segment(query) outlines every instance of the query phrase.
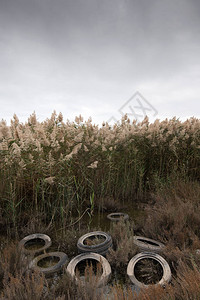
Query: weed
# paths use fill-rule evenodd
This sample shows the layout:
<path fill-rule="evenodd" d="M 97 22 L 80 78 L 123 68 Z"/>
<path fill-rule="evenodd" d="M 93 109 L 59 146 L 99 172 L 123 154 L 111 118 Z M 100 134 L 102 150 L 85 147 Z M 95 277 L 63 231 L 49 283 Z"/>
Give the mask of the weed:
<path fill-rule="evenodd" d="M 130 258 L 132 258 L 137 252 L 137 247 L 134 245 L 133 240 L 133 236 L 134 236 L 132 227 L 131 223 L 122 221 L 121 219 L 121 221 L 116 224 L 114 221 L 111 227 L 110 233 L 112 237 L 113 241 L 113 248 L 109 249 L 109 251 L 107 255 L 107 257 L 110 263 L 116 267 L 126 268 L 125 267 Z"/>

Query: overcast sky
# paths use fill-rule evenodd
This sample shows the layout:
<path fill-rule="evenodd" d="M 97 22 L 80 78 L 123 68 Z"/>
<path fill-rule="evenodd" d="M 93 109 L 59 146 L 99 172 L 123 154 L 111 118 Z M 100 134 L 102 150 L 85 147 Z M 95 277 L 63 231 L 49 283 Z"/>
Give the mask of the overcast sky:
<path fill-rule="evenodd" d="M 54 109 L 63 113 L 65 119 L 73 120 L 75 116 L 81 114 L 87 119 L 90 115 L 94 122 L 99 124 L 113 117 L 118 120 L 122 114 L 118 110 L 138 91 L 146 100 L 145 106 L 150 108 L 146 111 L 150 118 L 171 118 L 175 115 L 181 119 L 193 116 L 200 118 L 200 0 L 44 0 L 0 0 L 0 119 L 5 119 L 9 122 L 15 112 L 23 123 L 34 110 L 37 115 L 39 122 L 50 116 Z M 138 101 L 135 97 L 127 106 L 127 111 L 131 107 L 139 115 Z"/>

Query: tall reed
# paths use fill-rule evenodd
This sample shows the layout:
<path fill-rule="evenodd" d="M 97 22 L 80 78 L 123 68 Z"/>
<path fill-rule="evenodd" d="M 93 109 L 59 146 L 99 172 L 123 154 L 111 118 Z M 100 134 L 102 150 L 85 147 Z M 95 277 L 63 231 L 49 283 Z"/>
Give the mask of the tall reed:
<path fill-rule="evenodd" d="M 63 225 L 75 213 L 79 216 L 83 213 L 92 194 L 95 200 L 109 196 L 131 201 L 142 196 L 150 190 L 155 190 L 164 182 L 180 178 L 184 180 L 200 180 L 200 119 L 191 118 L 184 122 L 175 118 L 162 121 L 157 120 L 153 123 L 149 123 L 147 116 L 141 123 L 131 122 L 127 117 L 123 117 L 120 125 L 116 124 L 112 127 L 108 123 L 101 126 L 93 125 L 90 119 L 84 122 L 82 116 L 76 117 L 74 122 L 64 122 L 61 112 L 58 116 L 54 111 L 51 117 L 43 122 L 38 122 L 35 114 L 31 115 L 26 123 L 21 123 L 15 114 L 9 126 L 4 120 L 0 121 L 0 208 L 5 219 L 16 226 L 17 221 L 22 217 L 23 211 L 40 212 L 45 213 L 47 223 L 54 219 L 59 220 Z"/>

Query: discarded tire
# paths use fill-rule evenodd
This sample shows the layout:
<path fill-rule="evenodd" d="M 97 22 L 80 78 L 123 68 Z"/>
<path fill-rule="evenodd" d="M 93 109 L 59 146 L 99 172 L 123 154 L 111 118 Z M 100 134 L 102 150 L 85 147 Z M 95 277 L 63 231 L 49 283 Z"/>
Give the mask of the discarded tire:
<path fill-rule="evenodd" d="M 94 231 L 96 232 L 91 232 L 86 234 L 79 238 L 78 243 L 77 241 L 77 246 L 80 253 L 85 253 L 90 252 L 97 253 L 103 255 L 105 255 L 108 251 L 109 248 L 112 247 L 112 239 L 110 235 L 104 232 L 100 231 Z M 105 239 L 103 241 L 98 244 L 94 244 L 93 242 L 95 238 L 96 237 Z M 88 241 L 88 243 L 85 242 Z"/>
<path fill-rule="evenodd" d="M 135 267 L 138 262 L 144 259 L 151 259 L 155 260 L 161 265 L 162 269 L 162 278 L 155 284 L 159 285 L 164 286 L 165 284 L 170 282 L 171 278 L 171 270 L 169 265 L 165 259 L 161 256 L 159 254 L 147 252 L 143 252 L 138 254 L 131 259 L 127 267 L 127 274 L 134 285 L 140 288 L 144 287 L 148 287 L 149 285 L 143 283 L 137 280 L 135 273 Z"/>
<path fill-rule="evenodd" d="M 128 214 L 120 212 L 116 212 L 118 213 L 112 213 L 108 215 L 107 216 L 107 217 L 109 220 L 117 222 L 118 221 L 122 220 L 124 221 L 129 219 L 129 218 Z"/>
<path fill-rule="evenodd" d="M 37 234 L 32 234 L 25 237 L 19 242 L 19 246 L 24 253 L 27 254 L 34 254 L 45 250 L 51 246 L 51 238 L 47 235 L 39 233 L 35 233 Z M 34 244 L 34 242 L 38 241 L 42 242 L 42 246 L 36 249 L 26 249 L 26 246 L 28 246 L 28 244 Z"/>
<path fill-rule="evenodd" d="M 103 257 L 103 256 L 96 253 L 82 253 L 72 259 L 69 263 L 66 270 L 69 275 L 77 281 L 79 280 L 76 276 L 75 271 L 76 267 L 79 263 L 89 259 L 92 260 L 94 260 L 100 263 L 102 268 L 102 274 L 98 280 L 97 285 L 97 287 L 99 287 L 106 284 L 111 274 L 111 268 L 109 263 L 106 258 Z"/>
<path fill-rule="evenodd" d="M 61 270 L 68 261 L 68 257 L 65 253 L 61 252 L 48 252 L 50 253 L 43 254 L 38 256 L 33 259 L 29 265 L 29 268 L 43 273 L 46 275 L 50 275 Z M 45 260 L 51 260 L 51 258 L 55 258 L 59 261 L 53 265 L 49 267 L 42 267 L 38 265 L 42 263 L 42 261 L 45 262 Z"/>
<path fill-rule="evenodd" d="M 157 253 L 162 252 L 165 246 L 163 243 L 141 236 L 134 236 L 133 239 L 135 245 L 139 247 L 140 251 L 155 252 Z"/>

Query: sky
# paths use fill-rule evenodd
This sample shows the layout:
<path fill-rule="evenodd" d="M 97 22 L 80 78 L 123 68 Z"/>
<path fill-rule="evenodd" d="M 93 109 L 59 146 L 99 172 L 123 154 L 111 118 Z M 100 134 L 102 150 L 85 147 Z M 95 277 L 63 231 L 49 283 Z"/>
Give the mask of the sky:
<path fill-rule="evenodd" d="M 120 120 L 123 114 L 128 113 L 130 118 L 143 119 L 146 113 L 150 120 L 176 117 L 182 120 L 192 117 L 200 118 L 200 0 L 194 0 L 55 0 L 0 0 L 0 120 L 5 119 L 9 123 L 15 112 L 21 122 L 25 122 L 31 114 L 35 111 L 39 122 L 51 116 L 52 111 L 62 112 L 64 119 L 74 120 L 75 116 L 81 114 L 86 120 L 91 116 L 94 123 L 100 124 L 104 121 L 112 122 Z"/>

